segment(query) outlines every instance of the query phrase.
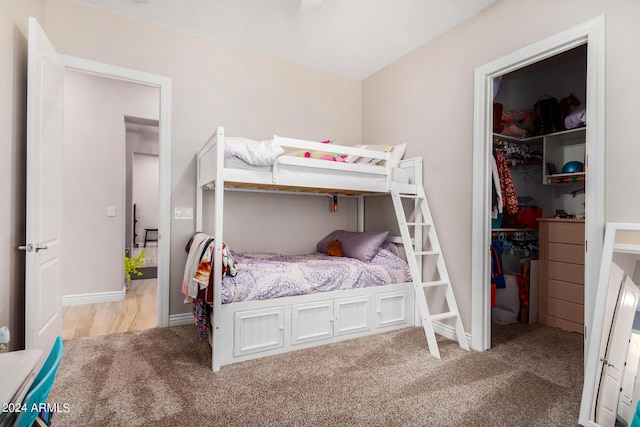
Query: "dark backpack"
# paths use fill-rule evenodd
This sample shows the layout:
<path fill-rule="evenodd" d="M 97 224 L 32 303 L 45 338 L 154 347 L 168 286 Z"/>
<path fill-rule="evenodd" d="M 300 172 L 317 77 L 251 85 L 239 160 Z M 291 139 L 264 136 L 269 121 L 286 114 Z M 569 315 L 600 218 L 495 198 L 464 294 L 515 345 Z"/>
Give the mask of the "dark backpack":
<path fill-rule="evenodd" d="M 565 127 L 563 123 L 562 112 L 559 102 L 555 97 L 543 96 L 534 104 L 534 109 L 536 117 L 535 122 L 535 133 L 538 135 L 542 135 L 565 130 Z"/>

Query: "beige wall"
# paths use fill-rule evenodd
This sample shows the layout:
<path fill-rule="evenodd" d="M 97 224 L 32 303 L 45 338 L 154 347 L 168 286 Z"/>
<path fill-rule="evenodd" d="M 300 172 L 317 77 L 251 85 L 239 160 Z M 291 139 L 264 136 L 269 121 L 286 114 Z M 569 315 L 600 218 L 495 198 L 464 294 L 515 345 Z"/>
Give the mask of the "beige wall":
<path fill-rule="evenodd" d="M 122 267 L 125 242 L 125 187 L 126 137 L 125 116 L 129 116 L 157 120 L 159 116 L 159 90 L 153 87 L 71 71 L 67 71 L 65 77 L 64 98 L 65 102 L 64 119 L 64 140 L 62 158 L 62 231 L 64 246 L 61 258 L 61 290 L 63 296 L 123 291 L 124 279 Z M 108 207 L 115 207 L 115 217 L 107 216 Z"/>
<path fill-rule="evenodd" d="M 24 203 L 22 199 L 24 182 L 20 168 L 23 145 L 25 45 L 24 34 L 16 34 L 12 16 L 23 27 L 27 13 L 41 15 L 44 29 L 61 53 L 170 76 L 173 84 L 172 206 L 194 206 L 194 153 L 219 124 L 226 126 L 227 134 L 263 138 L 275 133 L 312 139 L 333 138 L 345 143 L 360 142 L 408 142 L 408 156 L 424 156 L 425 183 L 467 331 L 471 314 L 471 241 L 473 74 L 475 68 L 537 41 L 605 13 L 606 17 L 606 157 L 606 220 L 611 221 L 640 221 L 640 201 L 630 190 L 639 178 L 636 165 L 640 151 L 636 138 L 634 103 L 640 90 L 637 80 L 640 62 L 633 54 L 640 32 L 635 21 L 640 14 L 640 4 L 633 0 L 564 0 L 501 0 L 468 22 L 425 45 L 367 79 L 363 83 L 265 57 L 180 32 L 168 30 L 62 0 L 32 1 L 15 0 L 2 3 L 1 52 L 13 52 L 13 60 L 1 64 L 0 130 L 5 153 L 1 172 L 6 177 L 1 188 L 3 241 L 9 241 L 0 254 L 2 277 L 0 292 L 0 321 L 7 323 L 22 317 L 21 256 L 12 249 L 23 234 Z M 172 221 L 171 314 L 185 312 L 178 286 L 185 258 L 184 241 L 193 230 L 193 221 Z"/>
<path fill-rule="evenodd" d="M 418 49 L 365 80 L 363 84 L 363 137 L 370 142 L 395 141 L 408 141 L 408 156 L 424 156 L 425 185 L 466 329 L 470 331 L 471 309 L 471 233 L 472 191 L 472 150 L 474 75 L 475 68 L 550 36 L 604 14 L 606 19 L 606 221 L 640 221 L 640 200 L 631 189 L 640 179 L 640 170 L 637 166 L 640 150 L 637 140 L 635 100 L 640 98 L 640 86 L 637 82 L 640 60 L 629 53 L 636 50 L 636 42 L 640 37 L 640 29 L 635 22 L 640 13 L 640 3 L 628 0 L 610 1 L 500 0 L 473 19 Z"/>
<path fill-rule="evenodd" d="M 0 240 L 0 318 L 0 326 L 9 325 L 12 335 L 10 349 L 24 348 L 24 253 L 17 250 L 17 246 L 25 243 L 26 130 L 26 80 L 27 58 L 27 16 L 41 17 L 43 13 L 43 0 L 2 0 L 0 4 L 0 50 L 2 57 L 0 61 Z"/>
<path fill-rule="evenodd" d="M 225 126 L 227 135 L 237 135 L 262 139 L 276 134 L 318 140 L 330 138 L 346 144 L 361 142 L 361 82 L 262 56 L 188 34 L 162 28 L 63 0 L 48 0 L 45 5 L 43 28 L 60 53 L 167 76 L 172 79 L 172 207 L 193 207 L 195 203 L 195 168 L 194 155 L 219 125 Z M 183 302 L 180 287 L 186 256 L 184 245 L 196 226 L 194 221 L 172 220 L 170 314 L 176 314 L 191 311 Z M 237 228 L 241 240 L 251 241 L 253 245 L 262 246 L 280 236 L 253 235 Z M 312 216 L 306 218 L 308 224 L 321 224 Z M 313 231 L 312 237 L 320 233 L 309 227 L 304 232 Z M 282 224 L 286 224 L 286 215 L 281 215 Z"/>

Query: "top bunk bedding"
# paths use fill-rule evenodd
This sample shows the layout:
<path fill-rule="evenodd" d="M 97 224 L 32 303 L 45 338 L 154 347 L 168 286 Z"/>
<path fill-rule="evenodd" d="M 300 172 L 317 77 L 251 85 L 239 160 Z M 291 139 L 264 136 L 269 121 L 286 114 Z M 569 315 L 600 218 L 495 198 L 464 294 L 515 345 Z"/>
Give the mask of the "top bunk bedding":
<path fill-rule="evenodd" d="M 415 175 L 421 173 L 421 159 L 402 160 L 406 149 L 406 144 L 389 145 L 368 145 L 342 146 L 331 141 L 315 142 L 275 136 L 269 140 L 253 140 L 241 137 L 225 137 L 223 128 L 219 127 L 216 133 L 198 153 L 198 186 L 204 188 L 214 188 L 217 180 L 224 182 L 224 188 L 253 188 L 264 189 L 277 188 L 298 191 L 305 189 L 342 189 L 346 191 L 377 192 L 388 192 L 392 182 L 407 185 L 412 185 L 419 181 Z"/>

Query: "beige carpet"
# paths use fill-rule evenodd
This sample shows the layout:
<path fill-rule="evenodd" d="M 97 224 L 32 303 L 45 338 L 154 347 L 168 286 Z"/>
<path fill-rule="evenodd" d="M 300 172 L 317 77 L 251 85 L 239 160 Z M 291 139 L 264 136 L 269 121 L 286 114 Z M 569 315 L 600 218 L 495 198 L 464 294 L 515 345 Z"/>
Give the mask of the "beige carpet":
<path fill-rule="evenodd" d="M 215 374 L 211 371 L 210 346 L 198 340 L 195 326 L 165 328 L 65 341 L 65 352 L 49 402 L 70 404 L 70 412 L 54 414 L 54 426 L 343 426 L 577 426 L 583 377 L 582 336 L 536 325 L 512 325 L 496 329 L 493 349 L 482 353 L 465 351 L 449 340 L 439 340 L 443 360 L 430 357 L 421 328 L 411 328 L 227 366 Z"/>

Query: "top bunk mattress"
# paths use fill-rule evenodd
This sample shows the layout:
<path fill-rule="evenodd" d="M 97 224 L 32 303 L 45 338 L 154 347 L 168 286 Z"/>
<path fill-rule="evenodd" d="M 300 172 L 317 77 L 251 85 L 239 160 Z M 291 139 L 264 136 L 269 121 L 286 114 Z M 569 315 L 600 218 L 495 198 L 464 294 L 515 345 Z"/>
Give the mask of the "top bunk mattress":
<path fill-rule="evenodd" d="M 308 176 L 335 175 L 339 173 L 346 176 L 355 178 L 362 177 L 362 173 L 356 173 L 345 171 L 339 171 L 313 168 L 311 169 L 293 165 L 278 165 L 278 173 L 284 174 L 291 173 L 300 176 Z M 242 172 L 264 174 L 273 175 L 274 165 L 266 165 L 260 166 L 252 165 L 241 159 L 234 156 L 225 159 L 224 164 L 225 169 Z M 410 173 L 408 170 L 396 167 L 392 167 L 392 181 L 397 183 L 410 184 Z M 368 174 L 366 179 L 371 179 L 382 183 L 386 181 L 386 175 L 376 175 Z M 378 166 L 379 168 L 384 169 L 384 166 Z"/>
<path fill-rule="evenodd" d="M 226 137 L 222 126 L 217 131 L 197 153 L 197 186 L 204 189 L 222 189 L 218 185 L 228 189 L 239 189 L 348 194 L 389 193 L 392 184 L 399 184 L 398 190 L 407 193 L 415 192 L 415 186 L 422 181 L 422 158 L 403 159 L 407 147 L 406 143 L 391 145 L 340 145 L 328 140 L 318 142 L 275 136 L 268 140 L 254 140 L 242 137 Z"/>

